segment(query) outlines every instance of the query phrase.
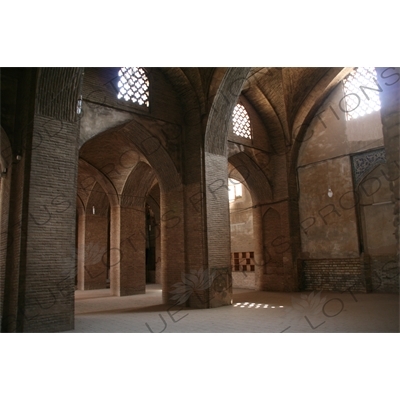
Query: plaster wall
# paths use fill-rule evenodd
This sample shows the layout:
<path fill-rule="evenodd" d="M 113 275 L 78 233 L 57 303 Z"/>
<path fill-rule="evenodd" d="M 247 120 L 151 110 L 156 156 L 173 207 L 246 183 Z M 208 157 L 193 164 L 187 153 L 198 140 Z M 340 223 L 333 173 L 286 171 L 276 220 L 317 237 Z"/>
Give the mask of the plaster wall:
<path fill-rule="evenodd" d="M 341 82 L 336 88 L 317 112 L 304 138 L 299 154 L 297 173 L 300 196 L 299 203 L 302 249 L 306 256 L 313 258 L 335 258 L 358 257 L 361 249 L 358 237 L 357 214 L 356 206 L 359 201 L 354 191 L 351 162 L 351 154 L 383 146 L 382 128 L 379 111 L 347 122 L 343 110 L 345 108 L 343 86 Z M 330 187 L 333 193 L 331 198 L 327 195 Z M 367 221 L 372 222 L 369 216 Z"/>

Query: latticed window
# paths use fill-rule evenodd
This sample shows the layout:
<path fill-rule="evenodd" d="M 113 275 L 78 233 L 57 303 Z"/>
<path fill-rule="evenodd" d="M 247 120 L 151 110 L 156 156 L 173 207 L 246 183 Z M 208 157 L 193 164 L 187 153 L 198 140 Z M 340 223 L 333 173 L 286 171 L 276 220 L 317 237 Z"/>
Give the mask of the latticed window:
<path fill-rule="evenodd" d="M 379 92 L 382 91 L 377 82 L 377 75 L 374 67 L 358 67 L 343 81 L 345 94 L 344 98 L 345 102 L 341 102 L 341 107 L 343 111 L 345 111 L 347 120 L 355 119 L 371 113 L 371 112 L 380 110 L 381 106 Z"/>
<path fill-rule="evenodd" d="M 119 99 L 123 98 L 127 101 L 131 100 L 133 103 L 137 103 L 140 105 L 145 105 L 149 108 L 149 81 L 147 77 L 146 73 L 142 68 L 136 67 L 122 67 L 119 72 L 120 79 L 118 83 L 119 91 L 117 98 Z"/>
<path fill-rule="evenodd" d="M 237 104 L 234 109 L 233 114 L 233 132 L 237 135 L 243 137 L 247 139 L 251 139 L 252 137 L 251 127 L 250 123 L 250 119 L 246 110 L 243 105 Z"/>

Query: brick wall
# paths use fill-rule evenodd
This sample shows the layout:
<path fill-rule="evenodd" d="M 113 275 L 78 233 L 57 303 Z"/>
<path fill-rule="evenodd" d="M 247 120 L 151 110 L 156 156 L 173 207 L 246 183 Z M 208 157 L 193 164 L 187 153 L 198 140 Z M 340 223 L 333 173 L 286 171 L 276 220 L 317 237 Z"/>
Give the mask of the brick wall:
<path fill-rule="evenodd" d="M 367 292 L 366 285 L 366 278 L 364 270 L 364 263 L 359 259 L 310 259 L 301 261 L 300 276 L 301 290 L 310 291 L 314 290 L 339 291 L 344 291 L 350 288 L 354 291 Z"/>
<path fill-rule="evenodd" d="M 232 272 L 232 286 L 233 288 L 248 289 L 254 290 L 255 288 L 255 282 L 256 276 L 255 272 L 248 272 L 242 271 L 244 272 Z"/>

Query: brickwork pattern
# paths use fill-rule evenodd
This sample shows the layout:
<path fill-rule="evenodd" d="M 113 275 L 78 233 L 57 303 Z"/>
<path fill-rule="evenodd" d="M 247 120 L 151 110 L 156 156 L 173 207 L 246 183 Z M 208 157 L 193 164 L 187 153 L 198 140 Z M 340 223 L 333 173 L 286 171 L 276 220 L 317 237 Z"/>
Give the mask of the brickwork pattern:
<path fill-rule="evenodd" d="M 107 268 L 109 261 L 107 256 L 109 252 L 108 239 L 108 230 L 109 222 L 107 217 L 100 215 L 93 215 L 89 213 L 86 215 L 85 234 L 85 247 L 84 268 L 85 272 L 84 277 L 84 290 L 102 289 L 107 287 Z"/>
<path fill-rule="evenodd" d="M 79 94 L 80 82 L 83 71 L 81 68 L 44 68 L 40 70 L 39 84 L 43 87 L 37 98 L 36 110 L 37 114 L 73 123 L 76 119 L 76 111 Z"/>
<path fill-rule="evenodd" d="M 244 272 L 232 272 L 232 285 L 233 289 L 249 289 L 254 290 L 255 288 L 255 282 L 256 276 L 255 272 L 248 272 L 242 271 Z"/>
<path fill-rule="evenodd" d="M 21 305 L 23 312 L 20 316 L 21 329 L 26 332 L 60 331 L 73 323 L 74 302 L 75 254 L 76 182 L 77 164 L 71 169 L 71 160 L 77 160 L 77 139 L 78 133 L 76 124 L 64 122 L 60 131 L 60 121 L 36 115 L 33 138 L 33 149 L 31 168 L 26 259 L 22 264 L 20 281 L 23 301 Z M 46 131 L 55 135 L 44 137 Z"/>
<path fill-rule="evenodd" d="M 226 157 L 209 153 L 205 153 L 206 177 L 206 186 L 210 189 L 206 191 L 207 216 L 208 256 L 208 262 L 209 270 L 218 274 L 221 286 L 218 290 L 214 290 L 214 284 L 211 288 L 210 294 L 211 302 L 210 306 L 214 307 L 226 304 L 230 304 L 231 298 L 231 287 L 230 254 L 230 221 L 228 195 L 228 190 L 227 161 Z M 226 290 L 222 289 L 226 286 Z M 225 275 L 225 282 L 223 277 Z"/>
<path fill-rule="evenodd" d="M 121 208 L 120 261 L 120 295 L 124 296 L 141 293 L 145 293 L 146 277 L 146 267 L 145 250 L 146 242 L 145 219 L 145 213 L 144 208 L 140 210 L 125 207 Z"/>
<path fill-rule="evenodd" d="M 367 292 L 366 286 L 366 282 L 363 264 L 359 259 L 310 259 L 302 261 L 301 290 L 310 291 L 316 290 L 333 291 L 344 291 L 350 288 L 354 291 Z"/>

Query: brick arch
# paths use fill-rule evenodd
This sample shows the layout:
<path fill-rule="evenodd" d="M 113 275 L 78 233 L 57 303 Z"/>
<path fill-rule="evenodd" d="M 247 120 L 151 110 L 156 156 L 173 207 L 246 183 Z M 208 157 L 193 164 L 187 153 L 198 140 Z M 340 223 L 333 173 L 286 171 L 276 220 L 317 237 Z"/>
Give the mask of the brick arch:
<path fill-rule="evenodd" d="M 206 102 L 205 93 L 207 88 L 203 87 L 202 79 L 198 68 L 162 68 L 162 72 L 171 84 L 173 88 L 180 98 L 184 115 L 184 123 L 188 126 L 192 127 L 201 125 L 201 115 L 205 114 Z"/>
<path fill-rule="evenodd" d="M 89 197 L 88 197 L 86 210 L 88 214 L 92 214 L 92 206 L 96 207 L 93 214 L 103 216 L 108 218 L 110 208 L 110 204 L 108 194 L 104 190 L 102 186 L 97 182 L 92 189 Z"/>
<path fill-rule="evenodd" d="M 296 171 L 300 149 L 303 142 L 309 125 L 319 108 L 336 87 L 348 74 L 354 68 L 331 68 L 322 79 L 317 82 L 314 87 L 300 105 L 294 118 L 291 128 L 292 145 L 289 151 L 288 174 L 289 213 L 290 229 L 290 234 L 292 241 L 292 255 L 294 261 L 301 251 L 300 220 L 298 197 L 297 175 Z"/>
<path fill-rule="evenodd" d="M 84 203 L 78 193 L 77 197 L 76 206 L 77 214 L 80 215 L 84 215 L 85 211 L 85 208 Z"/>
<path fill-rule="evenodd" d="M 163 191 L 170 191 L 180 186 L 181 182 L 181 178 L 173 161 L 164 144 L 159 139 L 152 135 L 146 127 L 136 121 L 132 121 L 123 127 L 122 131 L 127 137 L 136 147 L 142 153 L 153 169 Z"/>
<path fill-rule="evenodd" d="M 299 107 L 297 113 L 293 119 L 293 123 L 291 127 L 291 133 L 293 144 L 291 151 L 291 156 L 292 164 L 294 160 L 297 167 L 297 160 L 300 147 L 304 140 L 309 124 L 314 117 L 319 108 L 336 87 L 349 73 L 354 68 L 331 68 L 324 76 L 323 78 L 318 81 Z"/>
<path fill-rule="evenodd" d="M 139 162 L 134 168 L 129 175 L 125 183 L 123 191 L 121 198 L 121 207 L 133 207 L 143 209 L 145 202 L 146 196 L 152 185 L 155 179 L 155 174 L 153 170 L 147 163 L 143 162 Z"/>
<path fill-rule="evenodd" d="M 287 144 L 285 140 L 285 129 L 282 122 L 279 117 L 276 110 L 272 105 L 271 102 L 257 85 L 251 85 L 245 92 L 244 96 L 258 114 L 267 132 L 272 152 L 278 155 L 285 154 Z M 249 79 L 250 83 L 253 80 Z"/>
<path fill-rule="evenodd" d="M 228 160 L 231 167 L 229 169 L 229 177 L 235 169 L 242 177 L 242 181 L 244 180 L 248 186 L 254 205 L 264 204 L 272 201 L 273 194 L 271 184 L 268 179 L 262 171 L 261 167 L 247 154 L 242 151 L 231 156 Z"/>
<path fill-rule="evenodd" d="M 123 181 L 117 184 L 117 192 L 122 192 L 121 188 L 136 164 L 132 164 L 132 168 L 126 168 L 126 166 L 121 164 L 121 156 L 128 152 L 136 152 L 139 156 L 137 161 L 141 161 L 149 164 L 152 168 L 159 182 L 162 191 L 169 191 L 180 186 L 181 180 L 178 170 L 168 150 L 168 140 L 163 137 L 162 128 L 154 125 L 150 127 L 145 121 L 133 120 L 117 127 L 100 133 L 89 139 L 81 148 L 81 154 L 89 161 L 96 156 L 97 148 L 102 142 L 113 142 L 118 143 L 120 145 L 107 148 L 108 154 L 113 157 L 112 162 L 114 165 L 114 174 L 122 176 Z M 108 175 L 109 181 L 114 180 L 110 173 L 104 170 L 104 175 Z M 102 161 L 96 160 L 96 167 Z M 89 149 L 94 145 L 96 145 L 90 153 Z M 99 150 L 103 149 L 100 145 Z"/>
<path fill-rule="evenodd" d="M 107 196 L 111 207 L 119 205 L 119 197 L 117 192 L 114 186 L 110 180 L 102 173 L 95 167 L 86 161 L 81 158 L 79 160 L 79 173 L 80 180 L 78 180 L 78 194 L 81 190 L 81 199 L 86 209 L 88 199 L 95 184 L 98 183 L 104 192 Z M 86 185 L 85 181 L 90 180 Z"/>
<path fill-rule="evenodd" d="M 242 86 L 251 68 L 229 68 L 226 72 L 217 91 L 213 101 L 207 122 L 205 137 L 205 151 L 217 155 L 225 155 L 227 138 L 228 134 L 228 129 L 232 113 L 242 88 Z"/>

